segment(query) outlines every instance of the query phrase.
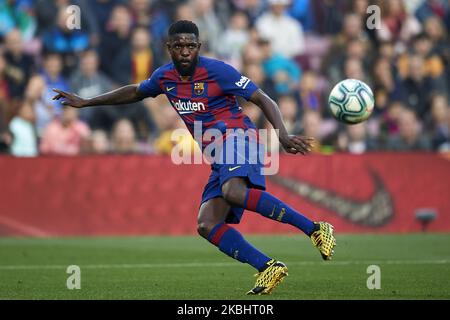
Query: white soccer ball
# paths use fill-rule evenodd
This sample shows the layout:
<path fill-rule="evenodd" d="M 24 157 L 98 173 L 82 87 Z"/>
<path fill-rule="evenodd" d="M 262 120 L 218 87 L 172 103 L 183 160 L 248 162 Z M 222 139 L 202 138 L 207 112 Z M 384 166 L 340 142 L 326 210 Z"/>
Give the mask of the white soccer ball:
<path fill-rule="evenodd" d="M 369 86 L 362 81 L 354 79 L 345 79 L 334 86 L 329 96 L 328 103 L 331 113 L 337 120 L 349 124 L 356 124 L 364 121 L 369 118 L 374 108 L 374 96 L 372 91 Z"/>

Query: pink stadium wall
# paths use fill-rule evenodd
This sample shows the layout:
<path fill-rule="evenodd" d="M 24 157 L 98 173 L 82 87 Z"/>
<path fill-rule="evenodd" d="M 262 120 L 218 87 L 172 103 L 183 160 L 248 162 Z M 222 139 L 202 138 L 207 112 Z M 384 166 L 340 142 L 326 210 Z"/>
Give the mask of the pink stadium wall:
<path fill-rule="evenodd" d="M 195 234 L 197 212 L 202 191 L 209 174 L 209 167 L 205 165 L 173 165 L 169 157 L 151 156 L 104 156 L 100 157 L 46 157 L 27 159 L 0 157 L 0 235 L 39 236 L 112 235 L 124 235 Z M 414 216 L 418 208 L 433 208 L 437 213 L 436 219 L 429 224 L 427 231 L 450 232 L 450 160 L 441 155 L 433 154 L 405 154 L 378 153 L 359 156 L 341 154 L 330 156 L 313 155 L 305 157 L 285 155 L 281 159 L 279 175 L 268 178 L 268 190 L 314 220 L 326 220 L 334 224 L 337 232 L 421 232 L 421 226 Z M 237 229 L 251 233 L 280 233 L 295 232 L 294 228 L 259 217 L 256 213 L 247 212 Z"/>

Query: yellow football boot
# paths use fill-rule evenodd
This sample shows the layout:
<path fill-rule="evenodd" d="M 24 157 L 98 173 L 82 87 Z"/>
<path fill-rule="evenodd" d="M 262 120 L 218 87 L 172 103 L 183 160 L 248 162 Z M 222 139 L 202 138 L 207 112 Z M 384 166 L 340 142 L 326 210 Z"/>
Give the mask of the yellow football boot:
<path fill-rule="evenodd" d="M 254 288 L 247 292 L 247 295 L 255 295 L 270 294 L 275 287 L 288 275 L 288 269 L 286 265 L 282 262 L 271 259 L 267 264 L 269 266 L 263 271 L 256 274 L 257 278 Z"/>
<path fill-rule="evenodd" d="M 315 231 L 311 235 L 311 240 L 314 246 L 318 248 L 324 260 L 331 260 L 334 253 L 334 248 L 336 245 L 336 240 L 333 234 L 333 227 L 331 224 L 324 222 L 315 223 Z"/>

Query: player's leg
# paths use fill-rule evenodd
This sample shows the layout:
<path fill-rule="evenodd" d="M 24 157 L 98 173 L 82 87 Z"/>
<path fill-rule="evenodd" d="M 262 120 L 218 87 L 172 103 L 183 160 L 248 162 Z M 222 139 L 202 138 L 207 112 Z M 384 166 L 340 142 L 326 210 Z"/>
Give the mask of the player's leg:
<path fill-rule="evenodd" d="M 219 248 L 223 252 L 232 258 L 251 265 L 259 271 L 255 286 L 246 294 L 269 294 L 283 279 L 287 274 L 287 267 L 283 263 L 270 258 L 247 242 L 239 232 L 225 223 L 225 221 L 230 211 L 230 205 L 222 198 L 219 197 L 208 200 L 201 205 L 198 218 L 198 233 L 203 237 Z"/>
<path fill-rule="evenodd" d="M 241 177 L 233 177 L 226 181 L 222 186 L 222 193 L 225 200 L 232 205 L 237 206 L 259 213 L 265 217 L 284 223 L 287 223 L 303 231 L 306 235 L 310 236 L 313 243 L 319 250 L 324 259 L 330 259 L 334 252 L 333 249 L 336 243 L 333 234 L 333 229 L 331 225 L 323 222 L 315 223 L 280 200 L 269 193 L 265 191 L 253 188 L 248 188 L 246 180 Z"/>
<path fill-rule="evenodd" d="M 230 211 L 230 206 L 222 197 L 218 197 L 209 200 L 203 203 L 200 208 L 198 218 L 198 225 L 197 229 L 199 234 L 221 250 L 223 252 L 232 258 L 251 265 L 259 271 L 263 270 L 268 262 L 272 259 L 258 250 L 245 240 L 239 232 L 228 224 L 225 221 Z"/>
<path fill-rule="evenodd" d="M 303 231 L 306 235 L 311 235 L 314 230 L 314 222 L 291 208 L 280 200 L 269 193 L 258 189 L 248 188 L 245 180 L 240 177 L 234 177 L 225 182 L 222 186 L 222 192 L 225 199 L 228 203 L 259 213 L 267 218 L 292 225 Z"/>

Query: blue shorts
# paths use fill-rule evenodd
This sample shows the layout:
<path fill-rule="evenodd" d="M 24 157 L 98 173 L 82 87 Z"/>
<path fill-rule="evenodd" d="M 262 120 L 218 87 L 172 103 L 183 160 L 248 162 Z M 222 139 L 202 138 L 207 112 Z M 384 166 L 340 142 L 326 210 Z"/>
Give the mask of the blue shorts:
<path fill-rule="evenodd" d="M 236 177 L 241 177 L 245 179 L 249 188 L 255 188 L 265 190 L 265 177 L 262 173 L 263 166 L 264 145 L 258 144 L 257 150 L 248 147 L 250 143 L 248 139 L 243 140 L 236 142 L 236 138 L 230 148 L 229 148 L 232 138 L 227 138 L 224 143 L 224 148 L 219 152 L 218 159 L 222 159 L 221 163 L 216 162 L 211 165 L 212 172 L 202 194 L 201 204 L 213 198 L 222 197 L 222 185 L 231 178 Z M 238 207 L 231 207 L 228 215 L 225 221 L 227 223 L 235 224 L 239 223 L 244 212 L 244 208 Z M 230 158 L 230 152 L 232 157 Z"/>

